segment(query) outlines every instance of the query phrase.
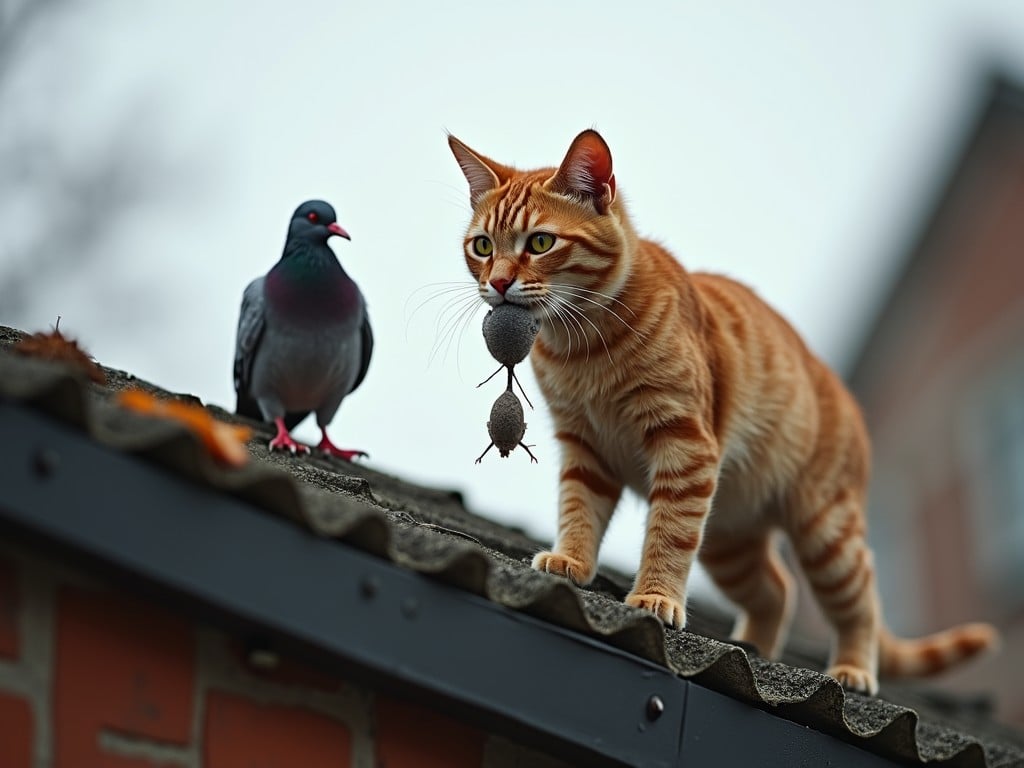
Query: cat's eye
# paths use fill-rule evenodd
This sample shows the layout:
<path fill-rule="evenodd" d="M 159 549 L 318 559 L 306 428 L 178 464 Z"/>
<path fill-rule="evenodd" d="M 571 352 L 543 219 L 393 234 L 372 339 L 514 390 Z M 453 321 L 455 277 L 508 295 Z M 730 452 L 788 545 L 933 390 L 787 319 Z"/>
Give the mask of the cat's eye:
<path fill-rule="evenodd" d="M 526 249 L 530 254 L 543 254 L 552 248 L 555 242 L 555 237 L 550 234 L 541 232 L 532 234 L 527 240 Z"/>
<path fill-rule="evenodd" d="M 477 256 L 484 257 L 490 257 L 493 252 L 493 243 L 487 236 L 477 236 L 473 241 L 473 251 Z"/>

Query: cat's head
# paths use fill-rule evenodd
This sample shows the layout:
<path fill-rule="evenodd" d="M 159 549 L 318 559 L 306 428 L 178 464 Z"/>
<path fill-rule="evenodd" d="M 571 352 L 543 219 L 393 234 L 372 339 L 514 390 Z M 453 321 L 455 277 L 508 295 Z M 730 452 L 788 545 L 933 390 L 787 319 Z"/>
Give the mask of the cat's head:
<path fill-rule="evenodd" d="M 469 184 L 473 215 L 464 240 L 464 255 L 471 274 L 476 278 L 481 297 L 492 306 L 506 301 L 530 307 L 538 317 L 556 315 L 565 303 L 584 309 L 613 300 L 625 282 L 633 247 L 624 209 L 617 199 L 611 154 L 603 138 L 595 130 L 586 130 L 576 137 L 559 167 L 523 172 L 488 159 L 450 135 L 449 144 Z"/>

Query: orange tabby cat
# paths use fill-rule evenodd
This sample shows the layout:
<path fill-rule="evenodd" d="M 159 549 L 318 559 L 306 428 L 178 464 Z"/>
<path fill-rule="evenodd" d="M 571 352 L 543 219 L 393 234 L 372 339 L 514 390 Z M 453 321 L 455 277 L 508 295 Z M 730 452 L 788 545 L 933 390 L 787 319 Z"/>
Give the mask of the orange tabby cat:
<path fill-rule="evenodd" d="M 595 576 L 599 543 L 625 486 L 649 499 L 649 511 L 642 559 L 627 604 L 650 610 L 672 627 L 685 625 L 686 583 L 696 555 L 723 592 L 742 609 L 734 635 L 773 659 L 780 653 L 792 614 L 795 586 L 775 548 L 775 531 L 788 535 L 820 605 L 838 633 L 828 673 L 849 688 L 877 692 L 877 674 L 926 675 L 960 662 L 995 644 L 996 630 L 985 624 L 965 625 L 915 641 L 896 639 L 882 627 L 871 553 L 865 541 L 864 507 L 870 460 L 868 437 L 857 405 L 838 378 L 809 350 L 789 324 L 747 288 L 725 277 L 687 272 L 661 245 L 639 238 L 617 193 L 610 152 L 601 135 L 590 129 L 576 137 L 560 167 L 523 172 L 489 160 L 450 135 L 450 146 L 469 183 L 473 214 L 464 243 L 465 258 L 483 299 L 493 306 L 507 301 L 530 307 L 543 322 L 530 359 L 556 425 L 562 452 L 558 530 L 554 550 L 536 555 L 534 567 L 586 585 Z"/>

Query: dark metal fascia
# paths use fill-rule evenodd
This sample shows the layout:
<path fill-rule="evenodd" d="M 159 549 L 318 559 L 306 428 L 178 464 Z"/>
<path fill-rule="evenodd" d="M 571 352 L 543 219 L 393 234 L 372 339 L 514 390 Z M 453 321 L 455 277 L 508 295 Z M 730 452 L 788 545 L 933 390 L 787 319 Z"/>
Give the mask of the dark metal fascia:
<path fill-rule="evenodd" d="M 430 705 L 485 729 L 575 763 L 590 766 L 791 765 L 882 766 L 894 764 L 832 737 L 781 719 L 676 677 L 668 670 L 590 638 L 532 618 L 336 541 L 326 540 L 231 497 L 184 480 L 156 466 L 97 444 L 85 435 L 32 410 L 0 401 L 0 526 L 23 539 L 121 579 L 124 588 L 154 594 L 190 615 L 239 634 L 250 642 L 298 655 L 325 670 Z"/>

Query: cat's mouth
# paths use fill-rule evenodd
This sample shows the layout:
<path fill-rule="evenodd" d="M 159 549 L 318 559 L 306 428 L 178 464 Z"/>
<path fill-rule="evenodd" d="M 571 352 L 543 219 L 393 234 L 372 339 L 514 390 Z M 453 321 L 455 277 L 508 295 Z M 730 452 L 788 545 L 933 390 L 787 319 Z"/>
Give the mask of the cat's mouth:
<path fill-rule="evenodd" d="M 504 295 L 506 296 L 491 296 L 485 297 L 485 302 L 493 308 L 505 303 L 527 308 L 536 318 L 541 318 L 543 314 L 542 309 L 542 302 L 532 297 L 518 295 L 514 296 Z"/>

